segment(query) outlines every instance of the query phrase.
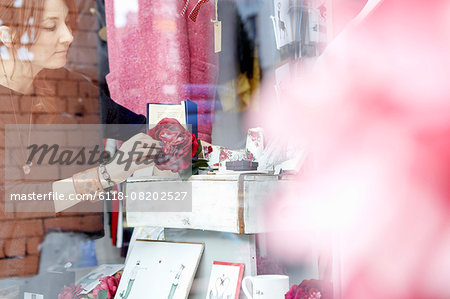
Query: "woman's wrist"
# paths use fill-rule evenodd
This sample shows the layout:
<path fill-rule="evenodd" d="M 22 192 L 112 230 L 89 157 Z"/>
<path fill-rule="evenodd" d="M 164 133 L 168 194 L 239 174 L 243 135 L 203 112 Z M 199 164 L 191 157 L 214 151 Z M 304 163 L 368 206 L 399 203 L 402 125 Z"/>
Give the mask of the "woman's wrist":
<path fill-rule="evenodd" d="M 117 183 L 121 183 L 112 178 L 107 168 L 107 164 L 100 164 L 98 168 L 98 172 L 100 180 L 101 185 L 102 185 L 104 190 L 108 190 L 117 186 Z"/>

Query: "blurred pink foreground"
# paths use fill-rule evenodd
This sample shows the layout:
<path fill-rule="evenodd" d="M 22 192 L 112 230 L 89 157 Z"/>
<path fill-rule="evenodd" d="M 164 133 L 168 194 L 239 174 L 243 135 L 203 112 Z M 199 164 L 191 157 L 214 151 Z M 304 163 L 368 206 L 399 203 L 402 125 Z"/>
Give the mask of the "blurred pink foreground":
<path fill-rule="evenodd" d="M 302 260 L 312 241 L 317 246 L 333 243 L 333 252 L 339 256 L 339 269 L 333 268 L 340 297 L 348 299 L 395 298 L 450 298 L 450 1 L 384 0 L 374 11 L 361 21 L 351 23 L 330 45 L 312 73 L 291 84 L 291 88 L 281 97 L 281 105 L 274 100 L 275 94 L 265 93 L 264 126 L 268 135 L 307 143 L 313 160 L 313 169 L 299 177 L 296 187 L 274 198 L 267 210 L 270 225 L 280 231 L 271 238 L 272 251 L 291 261 Z"/>

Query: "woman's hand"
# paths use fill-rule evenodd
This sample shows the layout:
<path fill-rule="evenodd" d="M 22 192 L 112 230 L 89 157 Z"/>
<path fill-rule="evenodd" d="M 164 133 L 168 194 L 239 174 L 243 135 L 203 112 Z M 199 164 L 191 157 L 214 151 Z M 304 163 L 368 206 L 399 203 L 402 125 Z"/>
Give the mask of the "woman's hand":
<path fill-rule="evenodd" d="M 162 145 L 151 137 L 143 133 L 139 133 L 125 142 L 115 154 L 110 162 L 105 167 L 113 182 L 120 183 L 124 181 L 138 169 L 149 167 L 154 163 L 154 159 L 156 155 L 161 149 Z"/>

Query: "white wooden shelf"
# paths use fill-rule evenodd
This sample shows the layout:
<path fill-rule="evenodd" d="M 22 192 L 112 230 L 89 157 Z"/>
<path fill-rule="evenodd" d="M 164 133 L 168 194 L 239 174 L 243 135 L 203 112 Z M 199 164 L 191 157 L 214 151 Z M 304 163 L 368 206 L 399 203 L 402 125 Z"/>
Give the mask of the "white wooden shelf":
<path fill-rule="evenodd" d="M 126 221 L 129 226 L 153 226 L 169 228 L 176 228 L 195 229 L 248 234 L 266 232 L 261 214 L 264 204 L 270 194 L 279 184 L 278 176 L 256 173 L 243 173 L 231 172 L 222 174 L 210 175 L 200 175 L 192 176 L 188 181 L 192 186 L 192 212 L 143 212 L 146 201 L 126 201 Z M 152 177 L 148 178 L 130 179 L 125 184 L 125 193 L 129 198 L 133 192 L 151 192 L 158 189 L 158 184 L 177 181 L 173 179 Z"/>

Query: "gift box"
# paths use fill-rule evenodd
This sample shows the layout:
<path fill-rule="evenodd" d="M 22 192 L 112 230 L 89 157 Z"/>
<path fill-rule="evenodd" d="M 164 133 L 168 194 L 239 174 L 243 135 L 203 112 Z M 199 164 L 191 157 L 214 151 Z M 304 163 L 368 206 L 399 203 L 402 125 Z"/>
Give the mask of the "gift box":
<path fill-rule="evenodd" d="M 222 171 L 226 169 L 226 163 L 233 161 L 241 160 L 246 158 L 245 150 L 230 150 L 226 148 L 221 146 L 210 145 L 203 147 L 203 151 L 205 159 L 208 160 L 208 163 L 211 168 L 217 168 Z"/>
<path fill-rule="evenodd" d="M 258 162 L 254 162 L 249 160 L 242 160 L 238 161 L 230 161 L 226 162 L 226 168 L 227 170 L 240 171 L 250 171 L 257 170 L 258 166 Z"/>

